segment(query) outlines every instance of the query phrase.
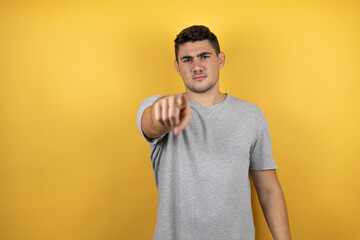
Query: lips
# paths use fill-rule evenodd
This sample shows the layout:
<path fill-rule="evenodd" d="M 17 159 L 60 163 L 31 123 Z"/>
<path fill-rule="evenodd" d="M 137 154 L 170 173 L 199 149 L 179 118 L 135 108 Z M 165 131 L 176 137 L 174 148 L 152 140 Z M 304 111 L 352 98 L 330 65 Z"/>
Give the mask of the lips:
<path fill-rule="evenodd" d="M 200 81 L 206 78 L 206 75 L 195 75 L 194 77 L 193 75 L 193 80 L 198 81 Z"/>

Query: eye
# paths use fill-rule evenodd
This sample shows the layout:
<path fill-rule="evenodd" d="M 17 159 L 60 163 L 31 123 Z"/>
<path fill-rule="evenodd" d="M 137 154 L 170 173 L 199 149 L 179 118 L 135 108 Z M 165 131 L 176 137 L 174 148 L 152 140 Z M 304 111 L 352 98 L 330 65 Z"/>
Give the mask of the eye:
<path fill-rule="evenodd" d="M 184 58 L 183 63 L 187 63 L 191 62 L 191 59 L 185 59 Z"/>
<path fill-rule="evenodd" d="M 201 56 L 201 59 L 206 59 L 210 57 L 207 55 L 203 55 L 205 56 Z"/>

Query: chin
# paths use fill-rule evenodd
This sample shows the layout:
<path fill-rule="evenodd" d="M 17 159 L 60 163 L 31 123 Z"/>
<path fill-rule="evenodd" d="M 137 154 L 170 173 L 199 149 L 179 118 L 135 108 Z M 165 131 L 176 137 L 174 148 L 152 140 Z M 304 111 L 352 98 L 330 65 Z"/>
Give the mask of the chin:
<path fill-rule="evenodd" d="M 188 87 L 189 90 L 196 93 L 205 93 L 212 89 L 214 87 L 212 86 L 208 86 L 200 88 L 194 87 L 190 87 L 190 88 Z"/>

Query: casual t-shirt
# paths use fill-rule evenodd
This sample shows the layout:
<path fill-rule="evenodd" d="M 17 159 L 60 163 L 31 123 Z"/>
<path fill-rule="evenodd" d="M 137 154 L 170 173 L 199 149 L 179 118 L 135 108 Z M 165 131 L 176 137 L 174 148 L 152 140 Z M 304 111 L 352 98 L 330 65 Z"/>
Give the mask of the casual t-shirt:
<path fill-rule="evenodd" d="M 216 240 L 237 240 L 241 239 L 248 240 L 255 239 L 255 230 L 253 220 L 251 204 L 251 191 L 249 177 L 249 170 L 264 170 L 277 168 L 273 158 L 270 135 L 267 120 L 259 107 L 254 104 L 227 94 L 225 101 L 209 106 L 204 106 L 189 100 L 192 120 L 179 135 L 175 136 L 173 131 L 150 141 L 145 136 L 141 127 L 141 118 L 144 110 L 155 102 L 160 96 L 153 96 L 144 100 L 140 105 L 137 117 L 138 128 L 149 144 L 151 149 L 151 160 L 158 192 L 157 222 L 153 239 L 158 240 Z"/>

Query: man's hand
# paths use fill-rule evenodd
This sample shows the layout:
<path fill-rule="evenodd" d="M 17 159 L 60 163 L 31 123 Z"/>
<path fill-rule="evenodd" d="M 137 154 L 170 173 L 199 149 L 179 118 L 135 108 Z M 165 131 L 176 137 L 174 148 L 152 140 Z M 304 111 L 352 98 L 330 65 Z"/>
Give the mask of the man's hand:
<path fill-rule="evenodd" d="M 170 131 L 174 130 L 174 133 L 177 137 L 181 131 L 184 130 L 187 125 L 191 120 L 191 116 L 190 105 L 187 98 L 185 94 L 175 95 L 167 96 L 160 98 L 151 106 L 145 109 L 142 120 L 142 128 L 145 135 L 150 138 L 156 138 Z"/>

